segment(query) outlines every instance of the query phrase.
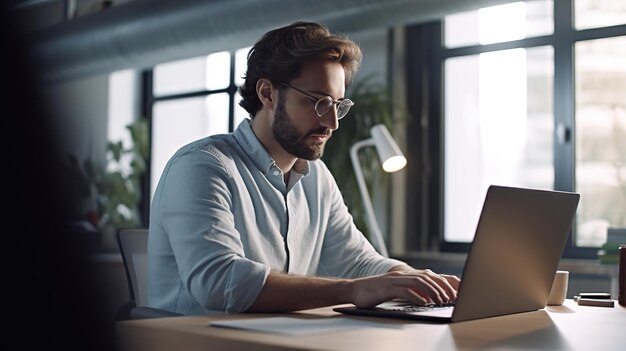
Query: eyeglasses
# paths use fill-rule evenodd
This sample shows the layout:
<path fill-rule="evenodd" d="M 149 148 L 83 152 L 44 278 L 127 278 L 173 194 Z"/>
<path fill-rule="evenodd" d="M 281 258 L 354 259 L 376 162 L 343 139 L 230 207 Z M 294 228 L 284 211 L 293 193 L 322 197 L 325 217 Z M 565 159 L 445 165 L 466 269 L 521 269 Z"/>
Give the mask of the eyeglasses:
<path fill-rule="evenodd" d="M 317 97 L 306 92 L 300 89 L 294 87 L 284 82 L 280 82 L 280 83 L 301 93 L 306 96 L 314 102 L 314 108 L 316 113 L 318 117 L 322 117 L 328 113 L 334 105 L 336 107 L 337 115 L 337 119 L 341 119 L 346 116 L 351 107 L 355 104 L 353 101 L 349 99 L 334 100 L 329 96 L 325 96 L 321 98 Z"/>

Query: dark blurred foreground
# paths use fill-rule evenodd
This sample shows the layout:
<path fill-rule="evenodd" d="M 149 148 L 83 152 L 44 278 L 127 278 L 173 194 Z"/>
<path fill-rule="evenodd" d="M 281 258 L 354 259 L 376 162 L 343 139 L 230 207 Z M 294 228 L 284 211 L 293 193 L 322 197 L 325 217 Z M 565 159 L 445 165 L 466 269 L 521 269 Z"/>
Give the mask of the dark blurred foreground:
<path fill-rule="evenodd" d="M 4 328 L 2 340 L 3 349 L 31 350 L 43 347 L 66 350 L 113 350 L 112 327 L 97 309 L 97 300 L 86 258 L 66 226 L 68 204 L 66 199 L 73 185 L 66 182 L 61 174 L 62 164 L 57 136 L 53 134 L 54 111 L 48 110 L 41 94 L 36 69 L 27 58 L 28 43 L 19 34 L 17 23 L 13 23 L 4 2 L 1 6 L 0 34 L 3 56 L 0 77 L 0 100 L 3 146 L 1 150 L 3 179 L 3 201 L 2 258 L 2 306 L 6 306 L 2 317 Z"/>

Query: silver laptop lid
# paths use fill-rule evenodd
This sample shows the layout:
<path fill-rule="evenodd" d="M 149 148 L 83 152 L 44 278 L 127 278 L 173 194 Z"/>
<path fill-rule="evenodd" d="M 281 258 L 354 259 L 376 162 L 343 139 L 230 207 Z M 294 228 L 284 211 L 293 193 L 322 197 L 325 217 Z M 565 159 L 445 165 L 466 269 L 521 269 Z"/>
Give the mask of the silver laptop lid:
<path fill-rule="evenodd" d="M 545 306 L 559 261 L 565 247 L 579 200 L 580 195 L 575 193 L 499 186 L 492 185 L 488 189 L 474 238 L 464 268 L 452 321 L 460 321 L 537 310 Z"/>

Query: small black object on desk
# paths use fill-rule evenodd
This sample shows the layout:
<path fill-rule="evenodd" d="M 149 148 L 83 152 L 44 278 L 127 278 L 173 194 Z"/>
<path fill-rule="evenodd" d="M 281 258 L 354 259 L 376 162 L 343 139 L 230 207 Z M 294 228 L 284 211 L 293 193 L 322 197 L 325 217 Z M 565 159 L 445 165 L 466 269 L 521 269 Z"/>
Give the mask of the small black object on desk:
<path fill-rule="evenodd" d="M 610 307 L 614 307 L 614 302 L 611 298 L 610 293 L 601 292 L 597 293 L 581 293 L 575 297 L 574 295 L 574 300 L 580 305 L 589 306 Z"/>

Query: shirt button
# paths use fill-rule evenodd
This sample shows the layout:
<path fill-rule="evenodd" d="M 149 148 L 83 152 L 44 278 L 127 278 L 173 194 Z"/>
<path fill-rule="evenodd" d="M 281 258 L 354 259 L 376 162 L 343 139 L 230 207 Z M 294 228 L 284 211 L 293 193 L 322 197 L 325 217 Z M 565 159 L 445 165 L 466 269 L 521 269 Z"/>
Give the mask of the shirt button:
<path fill-rule="evenodd" d="M 280 176 L 280 171 L 274 171 L 274 175 L 278 176 L 279 174 Z"/>

